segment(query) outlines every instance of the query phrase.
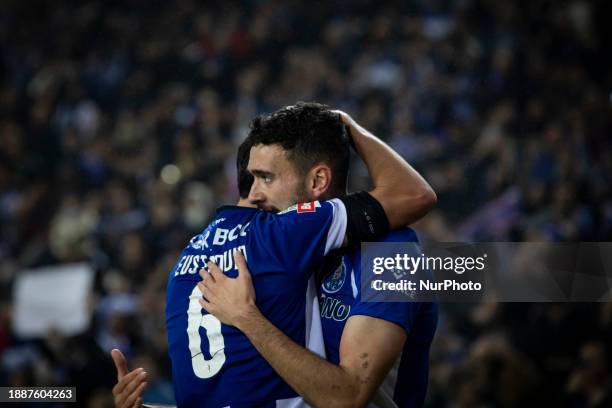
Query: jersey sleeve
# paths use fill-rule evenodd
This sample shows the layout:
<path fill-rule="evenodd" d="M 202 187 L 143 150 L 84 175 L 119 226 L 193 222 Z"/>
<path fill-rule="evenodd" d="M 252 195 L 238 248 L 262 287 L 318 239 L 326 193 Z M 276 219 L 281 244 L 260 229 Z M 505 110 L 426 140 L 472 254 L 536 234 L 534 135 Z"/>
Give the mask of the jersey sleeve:
<path fill-rule="evenodd" d="M 419 312 L 420 303 L 414 302 L 357 302 L 351 309 L 348 317 L 359 315 L 377 318 L 397 324 L 404 329 L 407 334 L 411 332 L 415 319 Z"/>
<path fill-rule="evenodd" d="M 400 326 L 409 334 L 419 313 L 422 303 L 418 302 L 382 302 L 362 301 L 361 286 L 361 254 L 359 250 L 355 255 L 353 262 L 354 283 L 353 290 L 357 292 L 356 300 L 352 307 L 348 317 L 355 315 L 362 315 L 377 318 L 394 323 Z M 418 250 L 418 241 L 416 235 L 413 230 L 408 228 L 401 230 L 392 232 L 385 237 L 381 242 L 415 242 L 414 248 Z M 376 254 L 377 256 L 383 254 Z"/>
<path fill-rule="evenodd" d="M 329 251 L 341 247 L 346 234 L 347 222 L 346 208 L 341 200 L 333 199 L 329 201 L 304 203 L 293 206 L 278 214 L 261 212 L 253 221 L 249 232 L 258 243 L 258 247 L 266 252 L 266 256 L 289 269 L 307 270 L 310 266 L 318 264 Z"/>

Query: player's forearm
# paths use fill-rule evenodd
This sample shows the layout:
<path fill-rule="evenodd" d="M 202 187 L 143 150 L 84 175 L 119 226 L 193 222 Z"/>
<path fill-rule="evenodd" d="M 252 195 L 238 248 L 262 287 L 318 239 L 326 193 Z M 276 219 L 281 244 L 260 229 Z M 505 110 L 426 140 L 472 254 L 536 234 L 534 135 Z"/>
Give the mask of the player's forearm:
<path fill-rule="evenodd" d="M 374 187 L 371 193 L 382 205 L 392 228 L 402 227 L 415 222 L 423 216 L 435 205 L 437 198 L 433 190 L 424 178 L 400 156 L 385 143 L 351 119 L 349 127 L 357 152 L 364 161 L 368 169 Z"/>
<path fill-rule="evenodd" d="M 359 378 L 353 376 L 338 366 L 330 363 L 293 341 L 270 322 L 256 309 L 248 315 L 243 318 L 238 327 L 249 339 L 258 351 L 281 377 L 298 393 L 311 404 L 317 407 L 355 407 L 360 405 L 354 400 L 359 394 Z"/>

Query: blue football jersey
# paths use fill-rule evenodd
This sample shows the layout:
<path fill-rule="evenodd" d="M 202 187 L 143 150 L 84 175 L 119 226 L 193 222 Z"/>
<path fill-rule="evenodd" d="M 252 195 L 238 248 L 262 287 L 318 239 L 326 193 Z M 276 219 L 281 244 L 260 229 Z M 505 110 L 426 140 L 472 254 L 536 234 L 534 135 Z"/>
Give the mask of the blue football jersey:
<path fill-rule="evenodd" d="M 346 231 L 346 209 L 340 200 L 301 204 L 278 214 L 242 207 L 223 207 L 219 209 L 213 222 L 200 234 L 192 238 L 181 254 L 168 279 L 166 299 L 166 323 L 176 401 L 179 407 L 299 407 L 303 402 L 260 355 L 245 335 L 234 327 L 227 326 L 201 308 L 199 301 L 202 295 L 196 285 L 201 279 L 198 273 L 211 259 L 230 277 L 238 276 L 232 255 L 239 250 L 244 253 L 251 272 L 257 296 L 256 303 L 263 314 L 276 326 L 300 345 L 307 345 L 310 328 L 307 323 L 314 310 L 307 304 L 307 290 L 312 271 L 316 269 L 326 253 L 342 244 Z M 316 302 L 316 288 L 312 285 L 310 302 Z M 315 318 L 319 320 L 317 307 Z"/>
<path fill-rule="evenodd" d="M 436 303 L 410 302 L 361 302 L 361 249 L 344 255 L 340 266 L 324 279 L 319 290 L 320 309 L 327 359 L 334 364 L 339 364 L 339 350 L 342 333 L 347 320 L 353 315 L 362 315 L 378 318 L 398 324 L 407 332 L 407 340 L 401 355 L 377 392 L 369 406 L 382 408 L 393 407 L 421 407 L 424 402 L 427 387 L 429 366 L 429 350 L 437 325 L 438 312 Z M 407 228 L 391 232 L 381 242 L 418 242 L 417 236 L 412 229 Z"/>

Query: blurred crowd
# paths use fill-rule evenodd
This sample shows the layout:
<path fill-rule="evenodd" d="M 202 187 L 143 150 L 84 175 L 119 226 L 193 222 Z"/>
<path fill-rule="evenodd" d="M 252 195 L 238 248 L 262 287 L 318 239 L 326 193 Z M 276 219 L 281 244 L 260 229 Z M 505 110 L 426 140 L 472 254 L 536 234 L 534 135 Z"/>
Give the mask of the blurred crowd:
<path fill-rule="evenodd" d="M 9 0 L 0 3 L 0 385 L 77 385 L 81 402 L 95 408 L 109 405 L 115 377 L 108 351 L 115 346 L 124 351 L 133 366 L 144 366 L 152 379 L 145 400 L 170 403 L 172 392 L 164 326 L 164 302 L 166 277 L 185 243 L 205 226 L 217 206 L 237 200 L 234 155 L 254 116 L 301 100 L 322 102 L 350 113 L 358 122 L 389 143 L 427 178 L 438 195 L 438 207 L 416 226 L 420 235 L 442 241 L 604 241 L 612 238 L 612 54 L 605 44 L 612 36 L 606 16 L 610 7 L 605 0 L 513 1 L 478 0 L 350 1 L 229 1 L 217 2 L 144 0 L 24 2 Z M 428 406 L 516 406 L 538 401 L 547 406 L 605 406 L 611 403 L 612 306 L 603 304 L 445 304 L 433 351 Z M 67 338 L 55 332 L 35 341 L 17 338 L 11 328 L 12 288 L 16 275 L 24 268 L 87 261 L 96 270 L 92 326 L 85 334 Z M 368 188 L 364 166 L 356 162 L 352 172 L 352 189 Z"/>

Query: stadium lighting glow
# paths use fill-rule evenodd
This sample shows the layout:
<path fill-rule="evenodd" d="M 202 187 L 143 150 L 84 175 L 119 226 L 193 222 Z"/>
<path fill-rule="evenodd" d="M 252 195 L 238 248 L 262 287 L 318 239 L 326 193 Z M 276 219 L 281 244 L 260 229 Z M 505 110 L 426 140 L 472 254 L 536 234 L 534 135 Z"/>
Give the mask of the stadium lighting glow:
<path fill-rule="evenodd" d="M 177 183 L 181 180 L 182 175 L 179 167 L 173 164 L 168 164 L 163 167 L 161 171 L 161 178 L 164 183 L 168 184 L 173 185 Z"/>

